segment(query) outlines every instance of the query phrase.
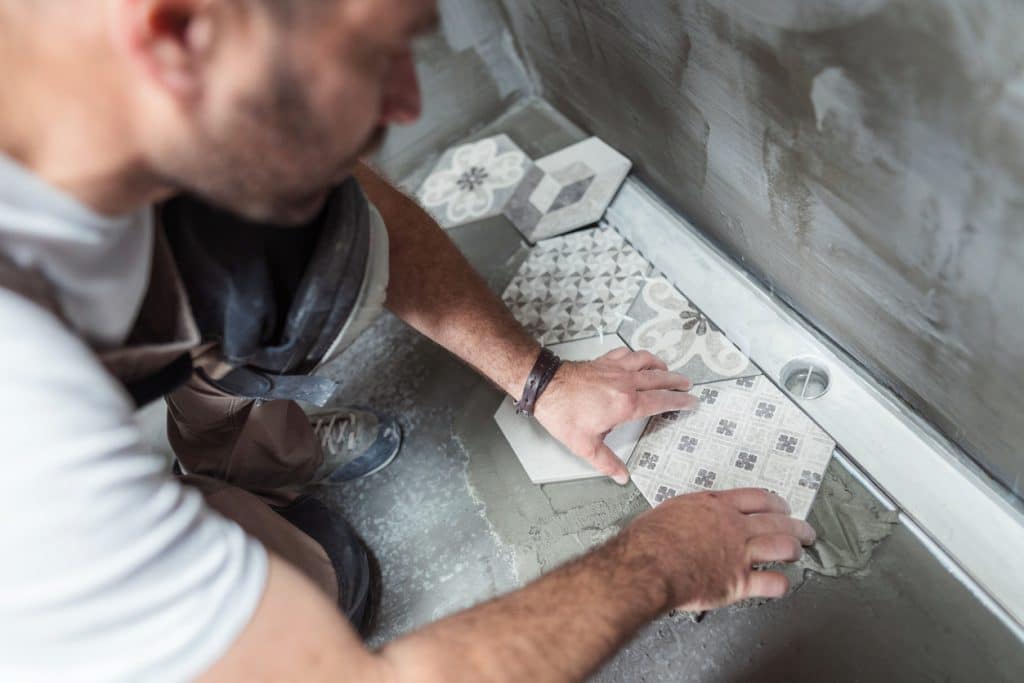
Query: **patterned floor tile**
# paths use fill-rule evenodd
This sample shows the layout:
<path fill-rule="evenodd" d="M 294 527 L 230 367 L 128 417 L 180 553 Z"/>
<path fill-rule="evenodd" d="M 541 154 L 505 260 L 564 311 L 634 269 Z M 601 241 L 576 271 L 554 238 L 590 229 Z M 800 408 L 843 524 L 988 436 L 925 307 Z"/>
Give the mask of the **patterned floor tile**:
<path fill-rule="evenodd" d="M 647 350 L 658 356 L 668 364 L 671 370 L 681 372 L 697 384 L 738 377 L 760 374 L 756 366 L 730 342 L 720 330 L 665 278 L 657 277 L 648 280 L 628 312 L 618 333 L 635 350 Z"/>
<path fill-rule="evenodd" d="M 573 454 L 551 435 L 535 419 L 527 419 L 517 415 L 511 398 L 507 397 L 493 417 L 533 483 L 542 484 L 591 478 L 602 476 L 586 462 Z M 552 346 L 555 353 L 565 360 L 590 360 L 625 345 L 617 335 L 611 334 Z M 630 422 L 619 426 L 606 436 L 605 442 L 621 460 L 628 460 L 648 421 L 644 419 Z"/>
<path fill-rule="evenodd" d="M 652 269 L 650 264 L 612 228 L 603 226 L 546 241 L 534 247 L 506 290 L 503 298 L 518 320 L 542 343 L 549 344 L 585 338 L 601 334 L 614 334 Z"/>
<path fill-rule="evenodd" d="M 531 243 L 563 234 L 595 223 L 601 219 L 631 169 L 631 161 L 597 138 L 592 137 L 539 160 L 530 168 L 505 208 L 505 214 Z"/>
<path fill-rule="evenodd" d="M 448 150 L 417 192 L 417 199 L 443 227 L 449 228 L 501 214 L 506 205 L 533 165 L 522 150 L 506 135 L 502 134 L 471 143 L 465 144 Z"/>
<path fill-rule="evenodd" d="M 764 376 L 735 379 L 706 385 L 693 389 L 702 402 L 694 412 L 671 413 L 653 418 L 633 453 L 630 464 L 633 480 L 653 507 L 673 496 L 697 491 L 755 487 L 768 489 L 786 498 L 795 517 L 806 518 L 836 443 Z"/>

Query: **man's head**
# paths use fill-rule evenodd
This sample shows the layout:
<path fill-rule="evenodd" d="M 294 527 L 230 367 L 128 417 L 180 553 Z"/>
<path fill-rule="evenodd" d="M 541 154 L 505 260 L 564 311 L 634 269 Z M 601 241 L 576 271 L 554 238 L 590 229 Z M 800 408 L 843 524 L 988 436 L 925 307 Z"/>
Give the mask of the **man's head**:
<path fill-rule="evenodd" d="M 436 0 L 78 0 L 35 0 L 50 8 L 36 11 L 64 21 L 81 13 L 80 29 L 46 37 L 47 41 L 65 41 L 70 63 L 77 41 L 83 41 L 80 64 L 66 64 L 102 91 L 82 95 L 107 104 L 88 108 L 98 127 L 121 116 L 125 134 L 120 143 L 134 145 L 140 171 L 168 189 L 190 191 L 254 219 L 297 223 L 317 213 L 328 190 L 350 174 L 358 158 L 379 143 L 389 123 L 409 123 L 419 116 L 420 96 L 411 54 L 411 40 L 436 25 Z M 59 48 L 45 51 L 52 70 Z M 27 0 L 0 0 L 8 4 Z"/>

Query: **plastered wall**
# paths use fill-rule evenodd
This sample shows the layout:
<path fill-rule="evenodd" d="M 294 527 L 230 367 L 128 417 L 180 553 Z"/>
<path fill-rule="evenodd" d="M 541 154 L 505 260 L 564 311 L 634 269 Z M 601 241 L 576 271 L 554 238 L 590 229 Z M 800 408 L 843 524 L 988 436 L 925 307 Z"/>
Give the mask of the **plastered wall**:
<path fill-rule="evenodd" d="M 493 120 L 515 102 L 532 93 L 533 87 L 522 62 L 498 0 L 439 0 L 443 28 L 436 34 L 420 40 L 416 46 L 417 69 L 423 97 L 423 116 L 415 125 L 394 128 L 376 158 L 378 165 L 392 178 L 399 181 L 406 180 L 411 173 L 475 127 L 481 127 Z"/>
<path fill-rule="evenodd" d="M 1024 470 L 1024 3 L 1013 1 L 906 0 L 642 0 L 503 0 L 505 12 L 539 93 L 584 128 L 603 137 L 634 159 L 639 176 L 664 198 L 963 447 L 994 476 L 1021 496 Z"/>

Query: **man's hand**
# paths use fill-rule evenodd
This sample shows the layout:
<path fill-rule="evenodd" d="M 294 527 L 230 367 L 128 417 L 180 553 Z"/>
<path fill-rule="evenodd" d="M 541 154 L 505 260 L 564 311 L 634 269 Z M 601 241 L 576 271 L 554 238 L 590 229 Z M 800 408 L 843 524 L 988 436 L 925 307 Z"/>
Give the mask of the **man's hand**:
<path fill-rule="evenodd" d="M 802 556 L 802 546 L 812 545 L 816 537 L 814 529 L 807 523 L 789 516 L 789 506 L 784 499 L 760 489 L 738 489 L 729 491 L 692 494 L 671 499 L 638 518 L 618 537 L 624 545 L 627 556 L 640 557 L 654 565 L 658 574 L 664 578 L 669 605 L 691 611 L 709 610 L 752 597 L 773 598 L 783 597 L 788 589 L 788 579 L 781 572 L 757 570 L 753 566 L 776 562 L 794 562 Z"/>
<path fill-rule="evenodd" d="M 813 542 L 814 532 L 806 523 L 787 517 L 785 501 L 758 488 L 717 493 L 694 494 L 676 498 L 639 517 L 617 537 L 520 590 L 449 617 L 389 643 L 378 654 L 367 650 L 333 604 L 296 570 L 272 555 L 266 591 L 252 621 L 224 658 L 205 674 L 205 681 L 274 680 L 445 683 L 465 681 L 548 681 L 566 683 L 585 680 L 644 624 L 674 606 L 692 610 L 706 610 L 750 597 L 781 597 L 787 589 L 786 579 L 776 572 L 753 570 L 755 564 L 798 559 L 801 545 Z"/>
<path fill-rule="evenodd" d="M 672 411 L 693 409 L 699 401 L 687 392 L 693 384 L 681 375 L 668 371 L 667 366 L 653 354 L 621 348 L 612 351 L 593 361 L 563 364 L 537 402 L 535 416 L 551 435 L 558 439 L 575 454 L 586 460 L 597 470 L 621 484 L 628 483 L 629 475 L 626 466 L 603 441 L 608 433 L 622 423 Z"/>

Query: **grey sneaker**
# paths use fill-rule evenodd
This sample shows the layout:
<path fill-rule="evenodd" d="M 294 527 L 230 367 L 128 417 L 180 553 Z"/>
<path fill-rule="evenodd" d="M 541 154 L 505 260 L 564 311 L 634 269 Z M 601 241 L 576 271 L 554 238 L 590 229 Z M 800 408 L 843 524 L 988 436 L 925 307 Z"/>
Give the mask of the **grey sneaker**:
<path fill-rule="evenodd" d="M 395 419 L 364 408 L 345 407 L 309 414 L 310 421 L 324 454 L 324 461 L 315 478 L 316 483 L 342 483 L 370 475 L 386 467 L 398 454 L 402 440 L 401 428 Z"/>

